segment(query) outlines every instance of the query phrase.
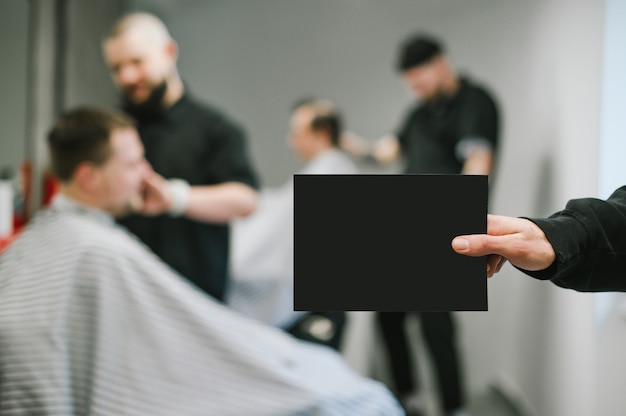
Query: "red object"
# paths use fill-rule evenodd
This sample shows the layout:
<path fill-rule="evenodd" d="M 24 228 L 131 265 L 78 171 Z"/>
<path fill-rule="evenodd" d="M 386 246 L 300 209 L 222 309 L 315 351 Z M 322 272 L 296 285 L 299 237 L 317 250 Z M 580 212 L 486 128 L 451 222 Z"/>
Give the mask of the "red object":
<path fill-rule="evenodd" d="M 50 204 L 54 196 L 58 193 L 60 186 L 59 182 L 54 176 L 47 172 L 44 175 L 43 190 L 43 194 L 42 203 L 44 207 Z"/>
<path fill-rule="evenodd" d="M 22 212 L 14 212 L 13 221 L 13 233 L 7 237 L 0 238 L 0 255 L 5 251 L 12 241 L 16 239 L 19 233 L 26 225 L 29 219 L 28 214 L 31 203 L 32 175 L 32 165 L 29 160 L 25 160 L 20 167 L 21 192 L 24 197 L 24 204 L 22 208 Z M 49 173 L 47 171 L 44 175 L 42 187 L 42 206 L 47 207 L 50 203 L 59 190 L 60 185 L 57 179 Z"/>
<path fill-rule="evenodd" d="M 28 220 L 28 212 L 30 212 L 31 203 L 32 175 L 33 171 L 31 162 L 29 160 L 25 160 L 21 166 L 21 186 L 24 197 L 24 213 L 18 213 L 18 216 L 22 216 L 18 219 L 23 226 Z M 44 175 L 42 187 L 42 206 L 48 206 L 58 191 L 59 191 L 60 185 L 57 179 L 47 171 Z"/>
<path fill-rule="evenodd" d="M 0 238 L 0 255 L 6 250 L 12 241 L 16 239 L 18 235 L 21 230 L 21 228 L 19 229 L 15 229 L 13 233 L 9 236 L 4 238 Z"/>

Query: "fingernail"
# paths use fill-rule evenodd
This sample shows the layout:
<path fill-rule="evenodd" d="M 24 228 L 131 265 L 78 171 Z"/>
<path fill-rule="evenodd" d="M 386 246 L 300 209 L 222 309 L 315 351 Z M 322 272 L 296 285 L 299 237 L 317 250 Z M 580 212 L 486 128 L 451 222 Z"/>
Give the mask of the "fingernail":
<path fill-rule="evenodd" d="M 454 248 L 457 250 L 459 250 L 463 251 L 469 249 L 469 241 L 463 238 L 455 238 L 452 243 Z"/>

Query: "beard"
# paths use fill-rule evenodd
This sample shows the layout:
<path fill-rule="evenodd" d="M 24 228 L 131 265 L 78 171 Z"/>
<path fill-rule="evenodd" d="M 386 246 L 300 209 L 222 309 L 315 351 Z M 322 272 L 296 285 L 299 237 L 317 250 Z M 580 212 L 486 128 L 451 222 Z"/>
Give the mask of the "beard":
<path fill-rule="evenodd" d="M 456 94 L 456 91 L 452 92 L 447 91 L 442 88 L 438 88 L 433 95 L 422 101 L 432 112 L 437 114 L 445 112 L 449 102 L 453 100 Z"/>
<path fill-rule="evenodd" d="M 164 80 L 153 88 L 148 96 L 144 101 L 137 103 L 130 100 L 126 94 L 122 95 L 123 103 L 123 108 L 131 115 L 139 120 L 160 117 L 164 112 L 163 99 L 167 90 L 167 82 Z"/>

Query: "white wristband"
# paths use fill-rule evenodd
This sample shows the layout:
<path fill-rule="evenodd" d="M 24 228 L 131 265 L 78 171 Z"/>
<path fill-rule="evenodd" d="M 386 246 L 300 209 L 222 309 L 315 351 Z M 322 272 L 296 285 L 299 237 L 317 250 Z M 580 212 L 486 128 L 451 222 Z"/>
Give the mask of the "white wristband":
<path fill-rule="evenodd" d="M 184 213 L 187 208 L 188 203 L 189 195 L 191 188 L 188 182 L 184 180 L 180 179 L 172 179 L 168 180 L 172 195 L 172 203 L 168 211 L 169 214 L 173 216 L 180 216 Z"/>

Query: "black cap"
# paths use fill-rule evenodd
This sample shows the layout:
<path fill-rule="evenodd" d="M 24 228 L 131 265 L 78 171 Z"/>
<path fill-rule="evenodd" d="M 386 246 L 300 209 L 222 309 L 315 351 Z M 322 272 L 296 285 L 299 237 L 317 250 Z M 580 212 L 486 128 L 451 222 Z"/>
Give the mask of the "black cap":
<path fill-rule="evenodd" d="M 399 72 L 403 72 L 428 62 L 436 56 L 443 53 L 443 47 L 439 41 L 428 35 L 420 34 L 415 34 L 407 39 L 401 46 L 396 68 Z"/>

